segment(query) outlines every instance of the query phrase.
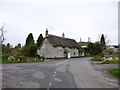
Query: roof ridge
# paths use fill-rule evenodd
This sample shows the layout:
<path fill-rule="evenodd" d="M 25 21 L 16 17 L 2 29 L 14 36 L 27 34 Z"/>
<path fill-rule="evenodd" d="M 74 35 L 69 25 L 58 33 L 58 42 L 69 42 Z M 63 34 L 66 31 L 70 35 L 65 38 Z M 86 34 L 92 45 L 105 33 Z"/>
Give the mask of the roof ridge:
<path fill-rule="evenodd" d="M 67 47 L 72 48 L 78 48 L 79 49 L 80 48 L 78 43 L 73 39 L 65 38 L 58 36 L 49 34 L 47 40 L 48 38 L 48 40 L 52 45 L 52 46 L 56 47 L 57 46 Z"/>
<path fill-rule="evenodd" d="M 50 36 L 48 35 L 53 36 L 65 39 L 74 40 L 75 42 L 75 39 L 67 38 L 64 37 L 64 38 L 60 36 L 49 34 L 47 35 Z"/>

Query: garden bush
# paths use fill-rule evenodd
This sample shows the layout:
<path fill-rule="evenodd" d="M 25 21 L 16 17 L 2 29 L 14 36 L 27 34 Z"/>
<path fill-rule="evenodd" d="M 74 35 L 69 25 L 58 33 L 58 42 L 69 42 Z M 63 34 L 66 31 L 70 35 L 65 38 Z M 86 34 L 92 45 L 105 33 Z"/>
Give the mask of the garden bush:
<path fill-rule="evenodd" d="M 53 60 L 59 60 L 61 58 L 55 57 L 54 56 Z"/>
<path fill-rule="evenodd" d="M 7 60 L 9 56 L 7 53 L 2 53 L 2 60 Z"/>
<path fill-rule="evenodd" d="M 97 55 L 95 56 L 90 60 L 95 61 L 102 61 L 101 56 Z"/>

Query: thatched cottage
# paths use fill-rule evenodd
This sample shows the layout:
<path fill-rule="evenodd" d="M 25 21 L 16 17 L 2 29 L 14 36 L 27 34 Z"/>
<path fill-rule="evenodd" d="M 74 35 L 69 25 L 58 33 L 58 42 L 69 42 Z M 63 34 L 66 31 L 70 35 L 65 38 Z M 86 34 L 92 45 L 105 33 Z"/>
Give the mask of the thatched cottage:
<path fill-rule="evenodd" d="M 41 45 L 40 50 L 38 50 L 38 53 L 44 55 L 45 58 L 62 58 L 69 57 L 67 58 L 75 57 L 79 57 L 80 47 L 80 45 L 73 39 L 65 38 L 64 33 L 63 33 L 62 37 L 57 36 L 48 34 L 48 30 L 46 28 L 46 35 Z"/>

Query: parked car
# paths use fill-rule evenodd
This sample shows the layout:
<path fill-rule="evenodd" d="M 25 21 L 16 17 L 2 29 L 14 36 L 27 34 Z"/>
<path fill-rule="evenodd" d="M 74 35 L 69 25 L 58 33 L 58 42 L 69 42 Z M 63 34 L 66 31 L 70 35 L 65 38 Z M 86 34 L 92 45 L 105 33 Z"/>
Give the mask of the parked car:
<path fill-rule="evenodd" d="M 39 59 L 44 60 L 44 56 L 45 55 L 39 54 L 37 55 Z"/>

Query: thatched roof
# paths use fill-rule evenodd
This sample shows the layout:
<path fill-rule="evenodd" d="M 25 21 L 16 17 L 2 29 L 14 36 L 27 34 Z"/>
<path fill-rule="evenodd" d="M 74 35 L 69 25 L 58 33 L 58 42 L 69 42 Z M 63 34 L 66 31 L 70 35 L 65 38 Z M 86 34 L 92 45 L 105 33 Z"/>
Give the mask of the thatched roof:
<path fill-rule="evenodd" d="M 53 47 L 62 46 L 63 48 L 67 47 L 71 48 L 75 48 L 80 49 L 81 48 L 79 44 L 73 39 L 65 38 L 53 35 L 48 35 L 47 40 L 48 38 L 48 40 L 52 45 Z"/>

